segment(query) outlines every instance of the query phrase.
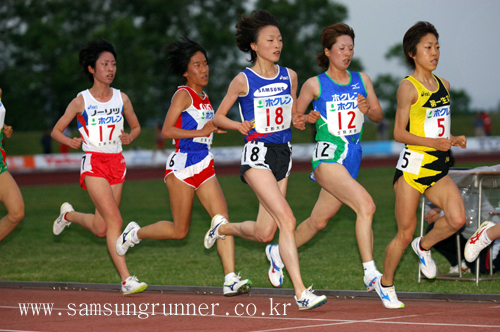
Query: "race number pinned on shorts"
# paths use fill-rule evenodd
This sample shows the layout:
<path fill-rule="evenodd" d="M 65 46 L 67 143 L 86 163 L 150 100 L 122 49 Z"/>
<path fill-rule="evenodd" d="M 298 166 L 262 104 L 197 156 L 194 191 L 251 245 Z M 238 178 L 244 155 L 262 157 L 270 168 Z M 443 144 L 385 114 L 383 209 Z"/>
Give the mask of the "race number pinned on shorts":
<path fill-rule="evenodd" d="M 185 166 L 187 158 L 187 153 L 179 152 L 174 152 L 169 155 L 169 156 L 167 160 L 166 167 L 167 171 L 168 169 L 176 171 L 185 168 Z"/>
<path fill-rule="evenodd" d="M 241 160 L 241 165 L 248 165 L 252 167 L 265 164 L 265 158 L 267 151 L 267 147 L 264 146 L 264 143 L 258 142 L 249 142 L 244 145 Z"/>
<path fill-rule="evenodd" d="M 404 148 L 401 153 L 396 167 L 399 170 L 413 174 L 418 175 L 425 155 L 421 153 Z"/>
<path fill-rule="evenodd" d="M 347 96 L 344 101 L 343 94 L 338 99 L 331 102 L 326 102 L 326 110 L 328 127 L 328 131 L 335 136 L 344 136 L 357 134 L 361 132 L 364 122 L 364 114 L 358 109 L 358 102 L 356 97 L 350 98 Z"/>
<path fill-rule="evenodd" d="M 450 139 L 450 128 L 451 124 L 450 113 L 450 104 L 442 107 L 427 109 L 426 112 L 426 116 L 424 122 L 424 127 L 425 137 L 436 138 L 443 138 Z"/>
<path fill-rule="evenodd" d="M 272 96 L 260 98 L 254 98 L 255 129 L 259 133 L 270 133 L 284 130 L 290 128 L 292 113 L 293 100 L 291 95 L 282 95 L 278 96 Z"/>
<path fill-rule="evenodd" d="M 92 155 L 91 153 L 87 153 L 82 156 L 81 167 L 80 169 L 82 174 L 86 172 L 90 172 L 92 171 L 92 167 L 91 160 Z"/>
<path fill-rule="evenodd" d="M 313 152 L 313 161 L 323 160 L 330 159 L 334 159 L 335 152 L 337 148 L 338 147 L 334 144 L 329 142 L 319 141 L 318 141 L 315 148 Z"/>

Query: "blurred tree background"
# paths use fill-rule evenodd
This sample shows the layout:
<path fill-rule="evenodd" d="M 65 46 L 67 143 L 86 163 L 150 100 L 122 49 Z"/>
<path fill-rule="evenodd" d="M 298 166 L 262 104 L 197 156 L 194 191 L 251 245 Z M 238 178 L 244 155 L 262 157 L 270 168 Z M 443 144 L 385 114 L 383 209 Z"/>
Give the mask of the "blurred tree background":
<path fill-rule="evenodd" d="M 321 52 L 320 37 L 323 27 L 343 21 L 348 17 L 346 7 L 332 1 L 320 0 L 286 1 L 257 0 L 246 4 L 238 0 L 193 0 L 188 2 L 181 0 L 72 0 L 3 0 L 0 5 L 0 81 L 8 109 L 6 122 L 17 130 L 39 130 L 52 127 L 78 92 L 91 86 L 78 64 L 78 52 L 87 42 L 100 38 L 108 39 L 116 47 L 118 73 L 112 85 L 128 94 L 142 125 L 163 121 L 173 93 L 180 80 L 169 73 L 165 67 L 162 46 L 177 39 L 183 34 L 201 43 L 207 50 L 210 66 L 210 81 L 207 91 L 215 108 L 219 104 L 234 76 L 246 66 L 249 56 L 239 51 L 235 44 L 235 26 L 240 14 L 250 15 L 255 8 L 266 9 L 278 18 L 284 42 L 284 48 L 279 64 L 293 69 L 299 74 L 299 86 L 309 77 L 321 72 L 315 61 L 315 54 Z M 361 64 L 354 59 L 351 70 L 362 70 Z"/>

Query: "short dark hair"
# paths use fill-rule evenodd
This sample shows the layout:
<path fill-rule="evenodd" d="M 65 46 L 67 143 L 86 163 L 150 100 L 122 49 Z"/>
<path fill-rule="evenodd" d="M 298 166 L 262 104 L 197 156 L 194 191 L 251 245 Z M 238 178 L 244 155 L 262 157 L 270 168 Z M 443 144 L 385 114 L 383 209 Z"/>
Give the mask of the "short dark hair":
<path fill-rule="evenodd" d="M 192 57 L 198 52 L 202 52 L 205 56 L 208 63 L 208 57 L 205 49 L 198 43 L 188 38 L 187 36 L 183 35 L 179 41 L 175 41 L 165 45 L 164 50 L 167 56 L 167 63 L 171 72 L 176 76 L 183 77 L 184 73 L 188 70 L 188 66 L 190 62 Z"/>
<path fill-rule="evenodd" d="M 417 51 L 416 46 L 424 36 L 430 33 L 434 35 L 439 40 L 439 35 L 435 27 L 431 23 L 423 21 L 419 21 L 410 28 L 405 34 L 403 40 L 403 48 L 407 64 L 413 69 L 417 68 L 416 67 L 414 59 L 410 56 L 415 56 Z"/>
<path fill-rule="evenodd" d="M 251 49 L 251 43 L 256 43 L 258 38 L 259 33 L 262 28 L 268 26 L 280 27 L 276 18 L 266 10 L 259 10 L 257 11 L 253 11 L 251 18 L 241 14 L 239 22 L 235 26 L 237 30 L 236 35 L 236 40 L 237 46 L 241 51 L 250 53 L 251 59 L 247 60 L 253 64 L 257 61 L 257 53 Z"/>
<path fill-rule="evenodd" d="M 117 56 L 114 47 L 110 42 L 106 40 L 101 38 L 101 39 L 89 42 L 85 47 L 80 50 L 79 55 L 79 62 L 82 67 L 84 72 L 92 83 L 94 83 L 94 78 L 93 74 L 88 71 L 88 65 L 95 69 L 97 60 L 102 53 L 106 52 L 110 52 L 116 58 Z"/>
<path fill-rule="evenodd" d="M 332 46 L 336 43 L 338 37 L 343 35 L 347 35 L 351 37 L 354 43 L 355 35 L 353 29 L 348 25 L 343 23 L 339 23 L 330 26 L 324 29 L 321 35 L 322 51 L 316 57 L 318 65 L 324 70 L 328 70 L 329 64 L 329 59 L 324 53 L 325 48 L 330 50 Z"/>

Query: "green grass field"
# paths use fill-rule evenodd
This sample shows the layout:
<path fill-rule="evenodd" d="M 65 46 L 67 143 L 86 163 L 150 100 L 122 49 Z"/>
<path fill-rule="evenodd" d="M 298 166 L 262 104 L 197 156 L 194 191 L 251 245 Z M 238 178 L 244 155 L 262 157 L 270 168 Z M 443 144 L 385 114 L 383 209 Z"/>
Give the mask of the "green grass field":
<path fill-rule="evenodd" d="M 52 223 L 58 215 L 60 204 L 65 201 L 71 202 L 76 209 L 83 212 L 93 212 L 93 206 L 87 193 L 80 188 L 75 177 L 75 184 L 21 188 L 26 206 L 26 217 L 16 230 L 0 243 L 0 280 L 119 283 L 119 277 L 109 257 L 104 239 L 98 238 L 77 225 L 72 225 L 57 237 L 52 234 Z M 130 272 L 149 284 L 222 286 L 223 272 L 216 249 L 206 250 L 203 245 L 203 238 L 211 221 L 200 204 L 195 201 L 190 232 L 186 239 L 179 241 L 143 241 L 128 252 L 127 259 Z M 314 289 L 363 290 L 361 262 L 354 233 L 355 214 L 348 207 L 342 207 L 337 216 L 331 220 L 328 226 L 311 241 L 299 249 L 302 276 L 307 287 L 314 282 Z M 396 224 L 394 218 L 394 194 L 391 184 L 394 168 L 366 168 L 361 170 L 359 181 L 371 194 L 378 208 L 373 221 L 375 245 L 374 252 L 376 264 L 382 269 L 385 248 L 396 233 Z M 121 209 L 125 224 L 132 220 L 144 225 L 161 220 L 171 220 L 167 189 L 159 178 L 153 181 L 127 181 L 124 188 Z M 458 293 L 500 293 L 500 280 L 480 282 L 478 287 L 474 282 L 434 280 L 417 283 L 417 259 L 412 250 L 408 247 L 399 266 L 395 280 L 398 291 Z M 241 275 L 252 280 L 254 287 L 271 287 L 267 277 L 268 264 L 264 251 L 266 245 L 236 238 L 236 272 L 241 271 Z M 234 222 L 256 218 L 258 202 L 250 188 L 239 181 L 239 176 L 224 176 L 219 179 L 228 202 L 230 218 Z M 308 217 L 319 192 L 319 186 L 308 179 L 308 172 L 294 172 L 290 177 L 288 195 L 289 202 L 299 223 Z M 434 257 L 441 272 L 448 272 L 449 266 L 443 257 L 436 253 Z M 292 288 L 289 277 L 285 275 L 284 288 Z M 0 204 L 0 215 L 6 214 L 5 208 Z M 480 166 L 476 165 L 456 165 L 461 166 Z"/>

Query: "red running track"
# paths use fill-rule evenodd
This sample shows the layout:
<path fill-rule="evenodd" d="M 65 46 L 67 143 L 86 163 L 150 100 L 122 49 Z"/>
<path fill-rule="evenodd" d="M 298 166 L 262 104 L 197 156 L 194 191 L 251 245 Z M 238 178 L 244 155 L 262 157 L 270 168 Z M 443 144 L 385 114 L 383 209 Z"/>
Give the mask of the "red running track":
<path fill-rule="evenodd" d="M 299 311 L 291 297 L 257 295 L 226 298 L 219 294 L 201 295 L 192 293 L 158 292 L 146 292 L 125 297 L 117 291 L 79 290 L 51 290 L 8 288 L 0 288 L 0 331 L 180 331 L 318 331 L 382 331 L 386 332 L 399 331 L 492 331 L 500 329 L 500 304 L 491 302 L 456 302 L 432 300 L 405 300 L 406 308 L 395 310 L 385 309 L 379 299 L 371 298 L 338 299 L 330 297 L 324 306 L 308 311 Z M 21 314 L 20 303 L 52 303 L 52 310 L 50 314 L 41 310 L 38 315 L 34 315 L 31 308 Z M 100 311 L 94 311 L 98 305 L 102 307 Z"/>

